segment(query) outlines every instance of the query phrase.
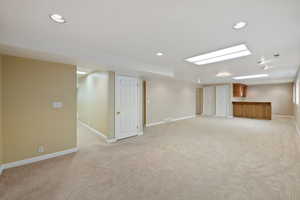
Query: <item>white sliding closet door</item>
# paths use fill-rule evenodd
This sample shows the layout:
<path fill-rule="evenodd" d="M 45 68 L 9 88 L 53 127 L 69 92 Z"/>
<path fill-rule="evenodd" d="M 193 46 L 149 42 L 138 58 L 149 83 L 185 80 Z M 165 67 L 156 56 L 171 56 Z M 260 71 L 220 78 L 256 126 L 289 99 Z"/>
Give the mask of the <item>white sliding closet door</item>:
<path fill-rule="evenodd" d="M 219 85 L 221 86 L 216 86 L 216 116 L 220 116 L 224 117 L 229 115 L 229 97 L 230 89 L 228 85 Z"/>
<path fill-rule="evenodd" d="M 203 94 L 204 95 L 203 100 L 203 114 L 208 116 L 212 116 L 215 115 L 216 105 L 216 94 L 214 85 L 209 87 L 204 87 Z"/>

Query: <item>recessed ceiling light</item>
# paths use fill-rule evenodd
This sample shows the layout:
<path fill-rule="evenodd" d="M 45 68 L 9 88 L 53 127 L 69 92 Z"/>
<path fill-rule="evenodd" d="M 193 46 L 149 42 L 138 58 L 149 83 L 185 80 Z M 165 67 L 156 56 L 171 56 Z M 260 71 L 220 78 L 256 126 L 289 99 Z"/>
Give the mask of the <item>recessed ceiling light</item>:
<path fill-rule="evenodd" d="M 196 82 L 201 83 L 201 79 L 197 79 L 199 80 Z"/>
<path fill-rule="evenodd" d="M 186 61 L 193 63 L 197 65 L 203 65 L 232 59 L 246 56 L 251 55 L 251 53 L 245 44 L 240 44 L 242 45 L 239 45 L 224 49 L 204 54 L 186 59 Z"/>
<path fill-rule="evenodd" d="M 81 74 L 82 75 L 87 74 L 87 72 L 79 71 L 77 71 L 77 74 Z"/>
<path fill-rule="evenodd" d="M 238 30 L 245 28 L 247 26 L 247 22 L 243 21 L 239 21 L 241 22 L 238 22 L 233 25 L 233 29 Z"/>
<path fill-rule="evenodd" d="M 156 53 L 157 56 L 161 56 L 165 55 L 161 52 Z"/>
<path fill-rule="evenodd" d="M 48 16 L 50 16 L 50 17 L 54 22 L 62 24 L 62 23 L 66 23 L 66 21 L 63 16 L 62 16 L 58 14 L 52 14 Z"/>
<path fill-rule="evenodd" d="M 219 77 L 224 77 L 231 76 L 231 73 L 227 72 L 219 72 L 221 73 L 217 73 L 216 76 Z"/>
<path fill-rule="evenodd" d="M 246 79 L 250 79 L 259 78 L 267 77 L 270 75 L 266 74 L 257 74 L 255 75 L 242 76 L 234 77 L 232 78 L 236 80 Z"/>

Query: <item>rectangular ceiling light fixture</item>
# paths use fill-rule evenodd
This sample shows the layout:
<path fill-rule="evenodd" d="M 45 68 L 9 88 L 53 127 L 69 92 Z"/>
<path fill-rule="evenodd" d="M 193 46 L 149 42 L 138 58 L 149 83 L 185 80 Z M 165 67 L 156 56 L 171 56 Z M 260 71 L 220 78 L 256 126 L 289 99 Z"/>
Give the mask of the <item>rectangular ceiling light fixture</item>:
<path fill-rule="evenodd" d="M 88 73 L 87 72 L 79 71 L 77 71 L 77 74 L 83 75 Z"/>
<path fill-rule="evenodd" d="M 251 55 L 251 53 L 245 44 L 240 44 L 242 45 L 239 45 L 224 49 L 204 54 L 186 59 L 184 59 L 188 62 L 190 62 L 197 65 L 202 65 L 219 62 L 232 59 L 246 56 Z"/>
<path fill-rule="evenodd" d="M 270 75 L 266 74 L 257 74 L 255 75 L 242 76 L 234 77 L 232 78 L 236 80 L 246 79 L 250 79 L 259 78 L 267 77 Z"/>

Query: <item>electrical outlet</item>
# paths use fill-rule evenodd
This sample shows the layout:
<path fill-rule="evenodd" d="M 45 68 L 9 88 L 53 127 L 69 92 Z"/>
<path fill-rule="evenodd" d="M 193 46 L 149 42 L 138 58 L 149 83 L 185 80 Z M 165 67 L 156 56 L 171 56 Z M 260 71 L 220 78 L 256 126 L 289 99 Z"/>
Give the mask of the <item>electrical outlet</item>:
<path fill-rule="evenodd" d="M 39 146 L 37 151 L 39 152 L 37 153 L 43 153 L 44 151 L 44 146 Z"/>

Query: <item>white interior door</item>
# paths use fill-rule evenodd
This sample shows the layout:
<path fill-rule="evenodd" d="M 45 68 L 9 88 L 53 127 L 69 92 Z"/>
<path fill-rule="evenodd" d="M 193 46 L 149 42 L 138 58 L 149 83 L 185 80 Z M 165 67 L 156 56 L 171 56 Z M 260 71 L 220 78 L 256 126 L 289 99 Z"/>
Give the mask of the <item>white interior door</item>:
<path fill-rule="evenodd" d="M 115 129 L 116 139 L 120 139 L 136 135 L 138 134 L 138 79 L 130 77 L 122 76 L 116 76 L 116 83 L 115 88 L 116 92 L 115 95 L 115 113 L 116 111 L 115 118 Z"/>
<path fill-rule="evenodd" d="M 219 85 L 221 86 L 216 86 L 216 116 L 219 116 L 224 117 L 229 115 L 229 92 L 230 94 L 229 86 L 227 85 Z"/>
<path fill-rule="evenodd" d="M 216 99 L 215 91 L 215 87 L 213 86 L 209 86 L 211 87 L 205 87 L 203 91 L 204 91 L 203 94 L 204 95 L 203 100 L 203 114 L 206 115 L 210 116 L 215 115 Z"/>

